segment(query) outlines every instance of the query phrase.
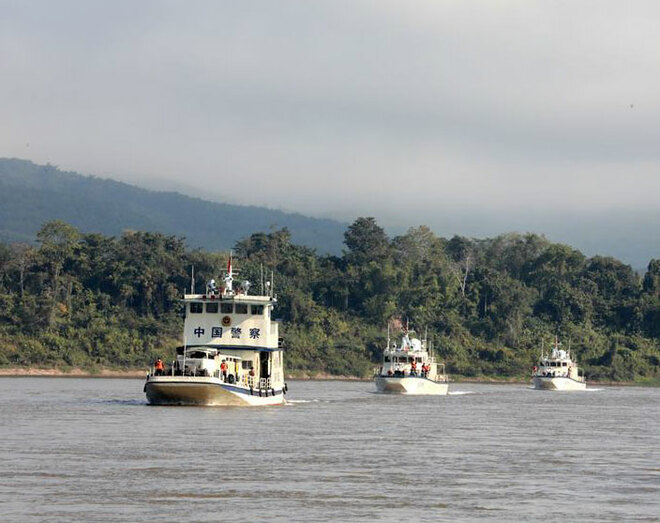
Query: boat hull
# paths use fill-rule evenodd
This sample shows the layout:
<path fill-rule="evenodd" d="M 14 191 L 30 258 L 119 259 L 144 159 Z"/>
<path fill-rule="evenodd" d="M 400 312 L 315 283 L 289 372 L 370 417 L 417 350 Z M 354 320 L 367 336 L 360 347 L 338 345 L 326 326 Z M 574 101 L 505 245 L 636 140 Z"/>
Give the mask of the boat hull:
<path fill-rule="evenodd" d="M 251 390 L 243 387 L 225 383 L 216 378 L 170 376 L 162 377 L 150 377 L 145 384 L 144 390 L 149 404 L 158 405 L 207 406 L 257 406 L 280 405 L 285 403 L 283 390 L 267 391 Z"/>
<path fill-rule="evenodd" d="M 385 393 L 415 395 L 446 395 L 448 392 L 448 382 L 438 382 L 422 377 L 403 377 L 375 376 L 375 382 L 378 392 Z"/>
<path fill-rule="evenodd" d="M 534 376 L 532 382 L 533 388 L 540 390 L 550 390 L 569 391 L 586 390 L 586 383 L 582 382 L 566 377 L 550 377 Z"/>

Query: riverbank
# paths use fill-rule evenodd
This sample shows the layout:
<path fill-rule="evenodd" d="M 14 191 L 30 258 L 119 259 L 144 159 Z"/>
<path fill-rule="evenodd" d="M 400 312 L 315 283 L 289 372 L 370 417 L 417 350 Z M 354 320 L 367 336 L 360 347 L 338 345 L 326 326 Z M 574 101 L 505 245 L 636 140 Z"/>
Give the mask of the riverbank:
<path fill-rule="evenodd" d="M 0 377 L 60 377 L 83 378 L 95 377 L 100 378 L 144 378 L 147 373 L 147 369 L 109 369 L 105 368 L 97 370 L 85 370 L 78 368 L 63 369 L 57 368 L 0 368 Z"/>
<path fill-rule="evenodd" d="M 80 378 L 111 378 L 144 379 L 147 373 L 147 368 L 119 369 L 108 368 L 92 369 L 70 368 L 0 367 L 0 377 L 57 377 Z M 286 374 L 286 380 L 313 381 L 357 381 L 370 382 L 373 378 L 345 375 L 336 375 L 320 372 L 312 372 L 294 371 Z M 515 384 L 520 385 L 529 384 L 529 379 L 521 377 L 497 377 L 485 376 L 471 377 L 456 375 L 451 375 L 449 383 L 481 383 L 504 384 Z M 633 386 L 660 387 L 660 378 L 648 378 L 637 381 L 614 381 L 610 380 L 596 381 L 587 381 L 588 386 Z"/>

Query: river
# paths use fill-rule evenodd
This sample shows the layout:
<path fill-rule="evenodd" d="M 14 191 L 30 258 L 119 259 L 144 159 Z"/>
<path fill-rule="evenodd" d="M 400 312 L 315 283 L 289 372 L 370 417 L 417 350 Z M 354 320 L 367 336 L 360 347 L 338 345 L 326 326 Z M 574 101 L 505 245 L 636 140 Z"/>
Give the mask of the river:
<path fill-rule="evenodd" d="M 289 382 L 288 406 L 261 408 L 211 408 L 153 407 L 146 404 L 140 379 L 0 378 L 1 453 L 0 514 L 1 521 L 394 521 L 522 521 L 660 521 L 660 388 L 607 387 L 572 393 L 534 391 L 523 385 L 451 384 L 449 397 L 406 397 L 375 394 L 372 382 L 301 381 Z"/>

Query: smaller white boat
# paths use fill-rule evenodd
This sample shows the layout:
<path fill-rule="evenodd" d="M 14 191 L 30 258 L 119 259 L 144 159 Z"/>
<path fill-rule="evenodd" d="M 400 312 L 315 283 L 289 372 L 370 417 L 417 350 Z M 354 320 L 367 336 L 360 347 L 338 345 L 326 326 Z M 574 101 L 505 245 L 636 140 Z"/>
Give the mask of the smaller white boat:
<path fill-rule="evenodd" d="M 570 352 L 559 348 L 561 344 L 555 338 L 555 343 L 550 354 L 545 354 L 542 348 L 538 366 L 533 367 L 532 380 L 533 388 L 545 390 L 561 390 L 566 391 L 586 389 L 586 381 L 583 375 L 580 375 L 577 363 L 571 357 Z"/>
<path fill-rule="evenodd" d="M 445 372 L 445 365 L 437 362 L 427 349 L 427 341 L 412 337 L 406 328 L 400 347 L 395 344 L 390 345 L 389 332 L 387 346 L 384 352 L 382 365 L 374 377 L 377 390 L 382 393 L 388 393 L 418 395 L 446 395 L 448 391 L 448 378 Z"/>

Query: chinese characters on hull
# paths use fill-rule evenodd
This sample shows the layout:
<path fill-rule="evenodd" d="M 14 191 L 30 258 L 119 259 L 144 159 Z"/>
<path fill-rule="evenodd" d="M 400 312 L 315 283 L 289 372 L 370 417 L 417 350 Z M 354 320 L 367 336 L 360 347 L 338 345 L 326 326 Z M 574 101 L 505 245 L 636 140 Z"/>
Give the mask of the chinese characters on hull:
<path fill-rule="evenodd" d="M 241 339 L 244 330 L 240 327 L 232 327 L 230 330 L 232 339 Z M 249 338 L 252 340 L 256 340 L 260 339 L 261 335 L 261 328 L 249 328 Z M 223 327 L 215 326 L 211 328 L 211 338 L 218 338 L 223 336 Z M 205 333 L 205 329 L 199 326 L 192 331 L 197 338 L 201 338 Z"/>

